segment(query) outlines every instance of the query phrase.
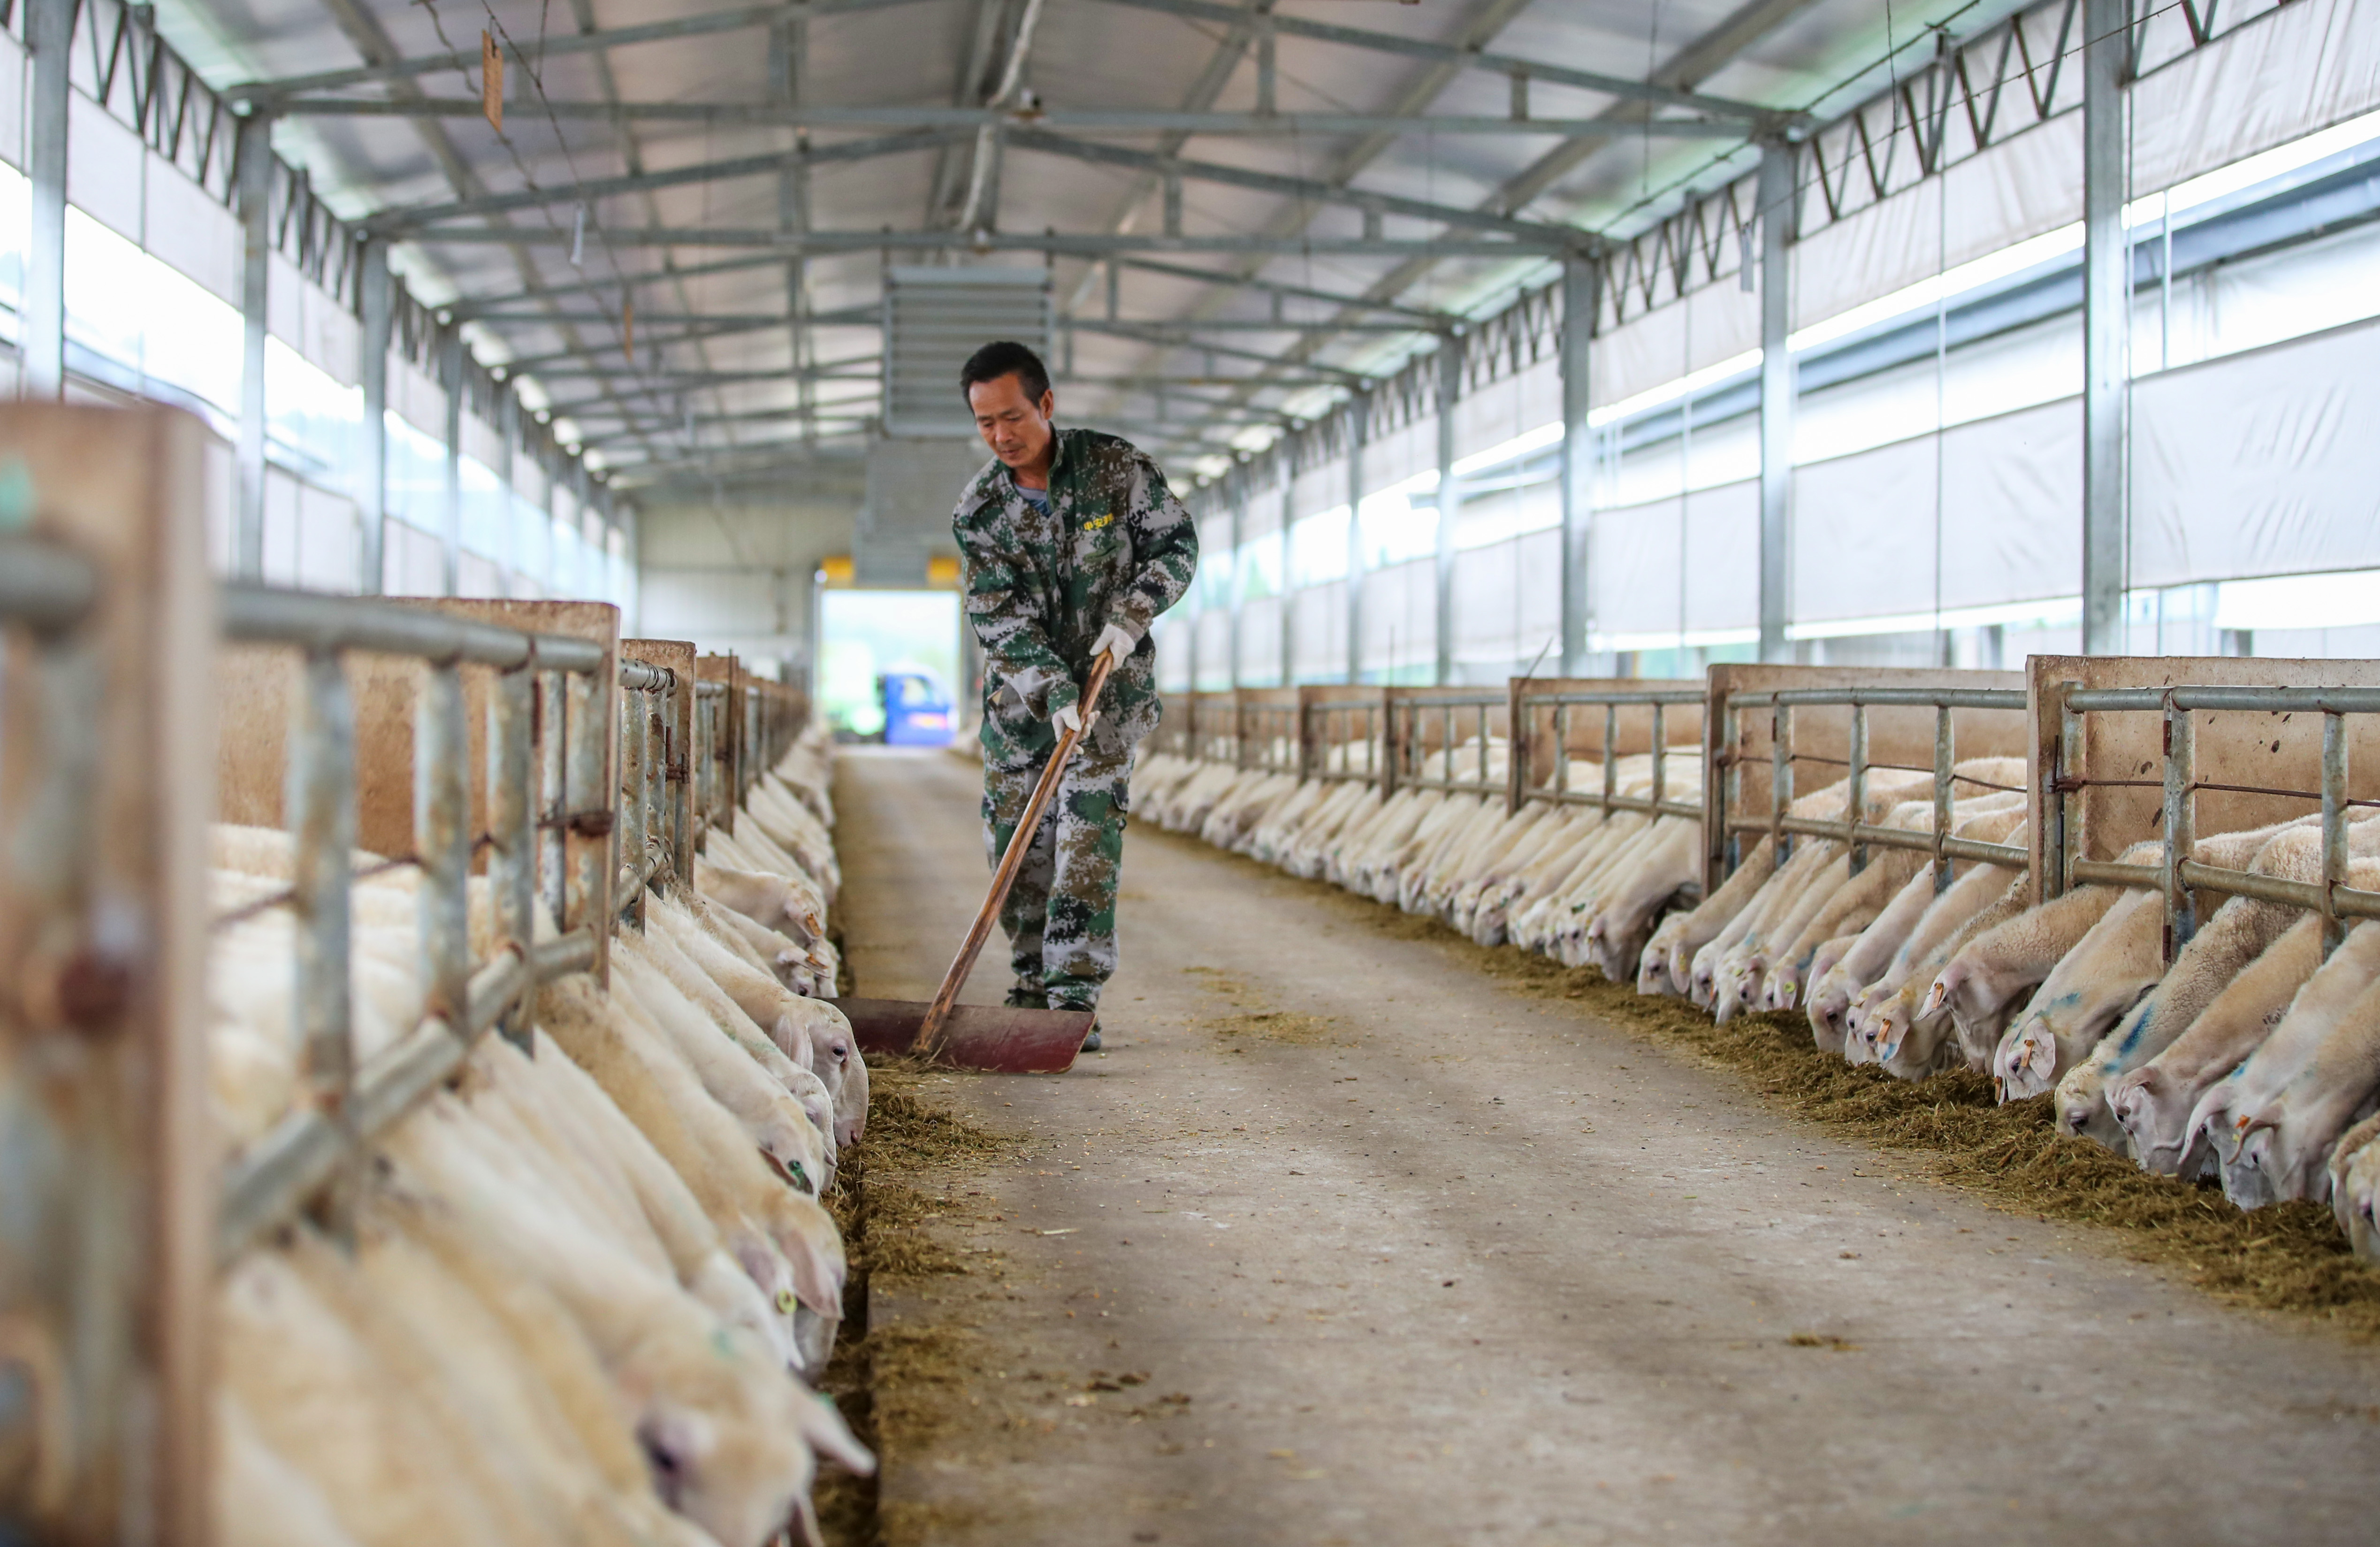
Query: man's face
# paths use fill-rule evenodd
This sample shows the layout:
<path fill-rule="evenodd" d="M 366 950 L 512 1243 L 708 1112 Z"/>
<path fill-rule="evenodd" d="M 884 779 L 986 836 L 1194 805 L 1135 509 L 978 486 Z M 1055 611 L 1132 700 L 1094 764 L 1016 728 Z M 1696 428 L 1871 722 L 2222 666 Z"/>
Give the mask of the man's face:
<path fill-rule="evenodd" d="M 1034 468 L 1044 459 L 1053 435 L 1054 394 L 1044 391 L 1037 401 L 1027 396 L 1020 375 L 1014 372 L 969 387 L 968 397 L 982 440 L 1001 462 L 1013 469 Z"/>

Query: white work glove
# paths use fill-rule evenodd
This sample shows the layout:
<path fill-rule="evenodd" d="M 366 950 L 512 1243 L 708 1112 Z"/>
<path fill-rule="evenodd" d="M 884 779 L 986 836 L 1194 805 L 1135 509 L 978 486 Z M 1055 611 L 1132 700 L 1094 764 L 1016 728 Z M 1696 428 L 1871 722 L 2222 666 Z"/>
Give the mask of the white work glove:
<path fill-rule="evenodd" d="M 1107 654 L 1113 656 L 1115 667 L 1120 669 L 1128 656 L 1135 650 L 1141 635 L 1122 625 L 1110 622 L 1104 628 L 1094 646 L 1092 664 L 1096 666 L 1099 655 Z"/>
<path fill-rule="evenodd" d="M 1062 736 L 1084 727 L 1085 724 L 1078 702 L 1069 704 L 1058 710 L 1050 717 L 1051 725 Z M 1095 724 L 1099 716 L 1096 711 L 1090 715 L 1090 723 Z"/>

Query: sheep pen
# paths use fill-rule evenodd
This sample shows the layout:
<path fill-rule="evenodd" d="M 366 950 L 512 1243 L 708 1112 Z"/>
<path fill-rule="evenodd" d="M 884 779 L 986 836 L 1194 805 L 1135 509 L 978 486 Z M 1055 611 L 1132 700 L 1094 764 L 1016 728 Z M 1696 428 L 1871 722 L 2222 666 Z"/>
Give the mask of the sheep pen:
<path fill-rule="evenodd" d="M 2380 1252 L 2374 1227 L 2380 1036 L 2380 926 L 2338 916 L 2380 883 L 2380 832 L 2346 795 L 2343 751 L 2309 779 L 2307 732 L 2272 742 L 2252 785 L 2228 783 L 2244 737 L 2302 706 L 2227 662 L 2204 690 L 2115 687 L 2127 662 L 2097 666 L 2107 688 L 2040 688 L 2069 663 L 2036 661 L 2034 697 L 2068 717 L 2053 834 L 2094 847 L 2043 856 L 2038 777 L 2022 756 L 1953 756 L 1952 708 L 2025 713 L 2026 695 L 1999 686 L 1801 685 L 1793 668 L 1763 668 L 1767 699 L 1713 678 L 1711 714 L 1726 710 L 1725 735 L 1700 746 L 1576 749 L 1557 721 L 1558 764 L 1512 742 L 1530 685 L 1515 682 L 1507 718 L 1492 725 L 1484 694 L 1469 737 L 1418 738 L 1401 725 L 1390 689 L 1386 742 L 1318 744 L 1285 769 L 1230 754 L 1199 759 L 1194 735 L 1145 760 L 1135 779 L 1137 818 L 1392 910 L 1392 926 L 1460 952 L 1514 992 L 1579 1000 L 1609 1023 L 1747 1073 L 1768 1097 L 1830 1127 L 1925 1157 L 1923 1168 L 2015 1210 L 2119 1228 L 2128 1253 L 2184 1267 L 2202 1286 L 2240 1302 L 2315 1315 L 2361 1336 L 2380 1330 L 2380 1286 L 2360 1259 Z M 2122 805 L 2155 761 L 2103 773 L 2138 746 L 2115 712 L 2204 721 L 2169 737 L 2166 806 Z M 1839 740 L 1825 784 L 1796 787 L 1790 770 L 1830 758 L 1790 738 L 1786 705 L 1852 704 L 1848 777 Z M 1876 705 L 1925 708 L 1939 717 L 1934 768 L 1869 755 Z M 2369 690 L 2319 689 L 2332 749 Z M 2191 663 L 2157 663 L 2161 683 L 2193 680 Z M 1682 786 L 1735 807 L 1672 806 Z M 1642 690 L 1602 691 L 1608 720 Z M 2067 883 L 2035 895 L 2035 869 Z M 1597 699 L 1539 688 L 1545 703 Z M 2320 815 L 2278 805 L 2319 798 Z M 1347 775 L 1378 763 L 1390 780 Z"/>

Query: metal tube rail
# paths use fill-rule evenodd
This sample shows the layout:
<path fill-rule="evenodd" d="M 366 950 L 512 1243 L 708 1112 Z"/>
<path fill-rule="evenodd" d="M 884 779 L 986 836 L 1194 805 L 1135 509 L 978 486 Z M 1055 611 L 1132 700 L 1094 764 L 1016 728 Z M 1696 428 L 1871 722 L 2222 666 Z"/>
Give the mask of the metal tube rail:
<path fill-rule="evenodd" d="M 1669 790 L 1667 711 L 1670 707 L 1703 707 L 1707 694 L 1701 687 L 1519 690 L 1512 694 L 1508 751 L 1507 808 L 1513 813 L 1531 801 L 1585 806 L 1609 812 L 1630 812 L 1699 821 L 1705 816 L 1703 802 L 1671 798 Z M 1617 784 L 1618 713 L 1622 707 L 1650 707 L 1654 793 L 1648 797 L 1621 795 Z M 1569 787 L 1571 712 L 1579 707 L 1604 710 L 1602 786 L 1599 791 L 1573 791 Z M 1551 710 L 1554 763 L 1549 783 L 1539 786 L 1529 782 L 1536 709 Z"/>
<path fill-rule="evenodd" d="M 2170 705 L 2180 710 L 2351 713 L 2380 713 L 2380 688 L 2265 688 L 2240 686 L 2179 686 L 2171 688 L 2069 688 L 2064 696 L 2067 708 L 2078 713 L 2103 712 L 2158 712 Z"/>
<path fill-rule="evenodd" d="M 2027 693 L 2022 688 L 1818 688 L 1743 692 L 1730 696 L 1726 708 L 1734 709 L 1775 706 L 1961 708 L 2022 712 L 2027 706 Z"/>
<path fill-rule="evenodd" d="M 1721 814 L 1712 845 L 1728 870 L 1741 859 L 1732 839 L 1752 832 L 1768 835 L 1777 864 L 1785 863 L 1794 836 L 1826 837 L 1845 844 L 1852 873 L 1864 870 L 1871 846 L 1926 853 L 1933 861 L 1933 884 L 1937 895 L 1949 887 L 1956 859 L 2028 870 L 2031 855 L 2020 847 L 1958 838 L 1950 833 L 1956 782 L 1953 710 L 1965 709 L 2027 713 L 2027 691 L 2019 688 L 1826 687 L 1745 691 L 1730 695 L 1723 705 L 1724 745 L 1733 746 L 1739 712 L 1767 710 L 1771 717 L 1771 792 L 1767 817 L 1755 821 Z M 1931 830 L 1924 832 L 1873 826 L 1863 820 L 1870 772 L 1868 710 L 1876 708 L 1922 708 L 1935 711 Z M 1831 821 L 1790 816 L 1795 787 L 1792 712 L 1801 707 L 1850 709 L 1851 718 L 1845 770 L 1846 799 L 1843 818 Z M 1721 798 L 1730 806 L 1740 805 L 1742 768 L 1730 764 Z"/>
<path fill-rule="evenodd" d="M 220 589 L 224 637 L 242 641 L 295 645 L 309 652 L 357 650 L 512 669 L 533 664 L 540 670 L 585 674 L 600 671 L 605 655 L 601 646 L 578 638 L 521 632 L 406 605 L 242 584 L 227 584 Z"/>
<path fill-rule="evenodd" d="M 1703 688 L 1691 687 L 1676 688 L 1557 690 L 1522 692 L 1521 702 L 1531 705 L 1588 705 L 1592 706 L 1702 705 L 1706 696 Z"/>
<path fill-rule="evenodd" d="M 1524 796 L 1524 800 L 1587 806 L 1604 810 L 1680 817 L 1697 821 L 1704 813 L 1701 805 L 1668 799 L 1658 800 L 1646 797 L 1633 797 L 1588 791 L 1563 791 L 1537 790 Z"/>
<path fill-rule="evenodd" d="M 621 791 L 604 791 L 610 698 L 623 683 L 645 694 L 676 690 L 675 674 L 629 663 L 605 679 L 606 648 L 589 640 L 510 629 L 431 610 L 239 585 L 222 589 L 221 627 L 229 640 L 298 646 L 305 660 L 292 713 L 285 804 L 297 855 L 289 902 L 299 924 L 294 990 L 307 1100 L 226 1169 L 217 1230 L 218 1256 L 226 1260 L 325 1190 L 323 1222 L 336 1235 L 347 1232 L 366 1143 L 455 1071 L 478 1036 L 493 1026 L 526 1040 L 522 1001 L 542 981 L 601 964 L 611 919 L 605 907 Z M 426 663 L 414 707 L 412 836 L 422 1006 L 421 1022 L 368 1070 L 354 1066 L 350 915 L 357 826 L 356 717 L 343 655 L 351 650 L 416 657 Z M 499 944 L 492 960 L 473 968 L 468 888 L 473 852 L 465 664 L 493 668 L 485 700 L 488 873 Z M 562 938 L 534 944 L 535 909 L 540 880 Z M 629 799 L 631 820 L 643 829 L 642 801 Z"/>
<path fill-rule="evenodd" d="M 18 534 L 0 537 L 0 621 L 19 624 L 38 633 L 55 633 L 71 627 L 88 615 L 97 600 L 99 579 L 96 566 L 73 550 L 39 538 Z"/>
<path fill-rule="evenodd" d="M 1863 822 L 1852 829 L 1851 840 L 1860 844 L 1898 848 L 2023 870 L 2029 863 L 2028 850 L 2022 847 L 1944 835 L 1938 843 L 1934 833 L 1876 826 Z M 1730 833 L 1767 834 L 1779 828 L 1788 834 L 1814 836 L 1846 841 L 1846 824 L 1840 821 L 1787 816 L 1773 822 L 1769 819 L 1730 818 L 1726 825 Z M 2119 867 L 2155 874 L 2141 867 Z"/>
<path fill-rule="evenodd" d="M 2380 714 L 2380 687 L 2311 688 L 2206 685 L 2096 689 L 2059 683 L 2043 696 L 2058 716 L 2058 765 L 2047 784 L 2046 832 L 2048 879 L 2058 891 L 2076 884 L 2113 884 L 2163 895 L 2165 959 L 2169 966 L 2195 932 L 2197 891 L 2252 897 L 2315 913 L 2323 919 L 2324 958 L 2343 943 L 2349 920 L 2380 919 L 2380 894 L 2347 886 L 2348 741 L 2344 718 L 2349 713 Z M 2252 793 L 2314 801 L 2320 812 L 2322 882 L 2298 883 L 2231 868 L 2206 865 L 2187 858 L 2196 840 L 2195 797 L 2202 788 L 2225 788 L 2196 778 L 2196 713 L 2321 713 L 2323 720 L 2318 791 L 2259 790 Z M 2147 866 L 2086 859 L 2068 850 L 2068 836 L 2078 829 L 2072 803 L 2088 788 L 2131 781 L 2092 780 L 2083 774 L 2083 716 L 2095 713 L 2155 713 L 2164 715 L 2158 864 Z"/>
<path fill-rule="evenodd" d="M 1381 716 L 1386 700 L 1376 691 L 1342 699 L 1318 699 L 1299 704 L 1299 738 L 1303 776 L 1330 783 L 1358 782 L 1379 788 L 1385 798 L 1395 788 L 1393 759 L 1388 752 L 1386 726 Z M 1365 767 L 1329 769 L 1323 755 L 1325 747 L 1342 747 L 1351 755 L 1359 743 L 1366 749 Z M 1335 725 L 1339 733 L 1334 737 L 1326 734 Z M 1358 715 L 1361 719 L 1360 736 L 1357 729 Z"/>
<path fill-rule="evenodd" d="M 1490 782 L 1491 713 L 1508 708 L 1509 691 L 1475 688 L 1391 689 L 1384 700 L 1387 729 L 1386 761 L 1396 789 L 1410 788 L 1456 794 L 1484 794 L 1500 786 Z M 1457 713 L 1469 711 L 1477 749 L 1475 776 L 1464 778 L 1455 773 Z M 1422 749 L 1423 714 L 1431 709 L 1439 712 L 1440 752 L 1445 759 L 1446 772 L 1437 777 L 1420 773 L 1428 759 Z"/>
<path fill-rule="evenodd" d="M 583 929 L 522 951 L 508 946 L 471 977 L 459 1034 L 444 1017 L 431 1017 L 364 1069 L 342 1116 L 307 1109 L 296 1111 L 230 1164 L 225 1177 L 216 1236 L 217 1261 L 226 1265 L 259 1237 L 288 1218 L 336 1175 L 357 1146 L 370 1143 L 455 1072 L 480 1037 L 533 986 L 593 965 L 596 946 L 592 930 Z"/>

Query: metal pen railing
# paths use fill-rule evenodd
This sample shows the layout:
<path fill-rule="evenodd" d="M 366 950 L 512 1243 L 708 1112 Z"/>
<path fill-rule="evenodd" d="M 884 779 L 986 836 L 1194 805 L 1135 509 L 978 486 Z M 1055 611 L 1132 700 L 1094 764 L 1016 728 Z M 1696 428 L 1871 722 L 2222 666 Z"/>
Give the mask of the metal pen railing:
<path fill-rule="evenodd" d="M 1252 689 L 1235 695 L 1232 708 L 1233 736 L 1232 761 L 1241 768 L 1304 776 L 1305 773 L 1301 709 L 1296 690 Z"/>
<path fill-rule="evenodd" d="M 234 585 L 222 591 L 222 632 L 231 640 L 294 646 L 304 655 L 288 740 L 286 823 L 294 840 L 293 883 L 285 899 L 298 919 L 296 999 L 304 1102 L 228 1166 L 214 1243 L 223 1262 L 316 1200 L 333 1230 L 347 1229 L 364 1146 L 451 1076 L 491 1027 L 525 1041 L 527 1023 L 512 1013 L 538 984 L 574 970 L 601 969 L 612 913 L 614 798 L 606 782 L 613 681 L 604 673 L 610 652 L 591 640 L 513 630 L 417 607 Z M 362 651 L 418 658 L 426 667 L 414 705 L 413 829 L 422 1020 L 366 1068 L 354 1054 L 349 907 L 357 832 L 356 717 L 345 657 Z M 465 666 L 492 668 L 485 701 L 487 832 L 471 833 Z M 468 883 L 475 851 L 485 847 L 495 946 L 484 963 L 471 959 Z M 542 902 L 559 935 L 540 943 L 533 920 Z"/>
<path fill-rule="evenodd" d="M 1358 782 L 1379 786 L 1384 795 L 1394 792 L 1387 778 L 1385 749 L 1387 725 L 1386 695 L 1378 688 L 1311 687 L 1300 689 L 1298 737 L 1300 765 L 1305 777 L 1328 782 Z M 1340 749 L 1339 766 L 1332 767 L 1331 749 Z"/>
<path fill-rule="evenodd" d="M 1719 787 L 1725 805 L 1712 837 L 1727 845 L 1726 870 L 1740 862 L 1739 844 L 1743 834 L 1767 834 L 1779 865 L 1789 857 L 1794 835 L 1833 838 L 1848 846 L 1852 874 L 1865 868 L 1870 846 L 1924 851 L 1934 859 L 1937 892 L 1949 885 L 1954 859 L 2025 869 L 2031 860 L 2025 847 L 1955 837 L 1949 832 L 1956 756 L 1953 712 L 1960 709 L 2026 712 L 2026 693 L 2019 688 L 1817 688 L 1735 693 L 1724 704 L 1724 747 L 1736 747 L 1741 713 L 1765 712 L 1772 717 L 1769 807 L 1765 817 L 1729 814 L 1742 808 L 1742 763 L 1731 761 Z M 1845 815 L 1840 822 L 1791 816 L 1797 761 L 1815 761 L 1793 749 L 1793 713 L 1800 707 L 1847 707 L 1851 710 Z M 1876 768 L 1932 774 L 1934 813 L 1931 832 L 1879 827 L 1862 821 L 1868 775 Z M 1868 752 L 1868 710 L 1880 707 L 1933 709 L 1936 717 L 1931 768 L 1870 762 Z"/>
<path fill-rule="evenodd" d="M 2161 893 L 2165 915 L 2164 952 L 2169 964 L 2196 930 L 2192 890 L 2249 897 L 2314 912 L 2324 920 L 2325 957 L 2344 939 L 2349 920 L 2380 918 L 2380 893 L 2348 886 L 2347 810 L 2380 803 L 2351 800 L 2348 794 L 2349 757 L 2345 716 L 2380 713 L 2380 688 L 2302 688 L 2237 686 L 2098 688 L 2061 683 L 2044 685 L 2045 714 L 2055 718 L 2056 765 L 2044 784 L 2044 896 L 2082 884 L 2101 883 Z M 2113 713 L 2159 713 L 2163 716 L 2159 865 L 2147 866 L 2088 859 L 2079 853 L 2078 801 L 2089 788 L 2135 786 L 2146 781 L 2090 778 L 2083 755 L 2083 716 Z M 2187 857 L 2196 839 L 2195 797 L 2203 789 L 2315 802 L 2320 812 L 2322 881 L 2307 883 L 2193 860 Z M 2318 790 L 2303 790 L 2203 782 L 2198 779 L 2195 713 L 2224 712 L 2322 715 Z M 2050 726 L 2040 727 L 2047 747 Z"/>
<path fill-rule="evenodd" d="M 1584 805 L 1609 812 L 1629 811 L 1700 820 L 1704 814 L 1703 801 L 1672 798 L 1669 792 L 1669 710 L 1691 706 L 1700 713 L 1706 697 L 1702 687 L 1567 689 L 1531 689 L 1524 679 L 1515 679 L 1512 701 L 1512 740 L 1507 794 L 1508 808 L 1515 811 L 1529 800 Z M 1652 763 L 1653 793 L 1648 797 L 1621 795 L 1618 790 L 1617 771 L 1621 710 L 1637 707 L 1650 708 L 1651 726 L 1648 749 Z M 1602 712 L 1601 789 L 1572 790 L 1570 776 L 1573 717 L 1579 710 Z M 1537 713 L 1548 713 L 1554 753 L 1548 781 L 1543 786 L 1531 781 Z"/>
<path fill-rule="evenodd" d="M 622 899 L 621 916 L 640 929 L 644 924 L 644 894 L 658 875 L 688 876 L 688 851 L 678 803 L 669 796 L 669 774 L 674 763 L 676 701 L 688 687 L 672 668 L 624 660 L 620 666 L 620 862 L 616 895 Z"/>
<path fill-rule="evenodd" d="M 1386 754 L 1382 774 L 1386 790 L 1412 788 L 1466 793 L 1502 792 L 1507 781 L 1498 778 L 1491 768 L 1496 725 L 1509 711 L 1509 694 L 1504 688 L 1389 688 L 1384 708 Z M 1436 751 L 1444 754 L 1446 772 L 1436 776 L 1423 772 L 1432 752 L 1431 730 L 1436 730 Z M 1458 751 L 1476 776 L 1466 778 L 1459 774 Z M 1471 734 L 1466 738 L 1457 736 L 1466 721 Z"/>
<path fill-rule="evenodd" d="M 698 851 L 703 836 L 714 827 L 732 833 L 734 824 L 732 729 L 728 712 L 729 684 L 707 678 L 697 682 L 691 756 L 696 819 L 695 847 Z"/>

